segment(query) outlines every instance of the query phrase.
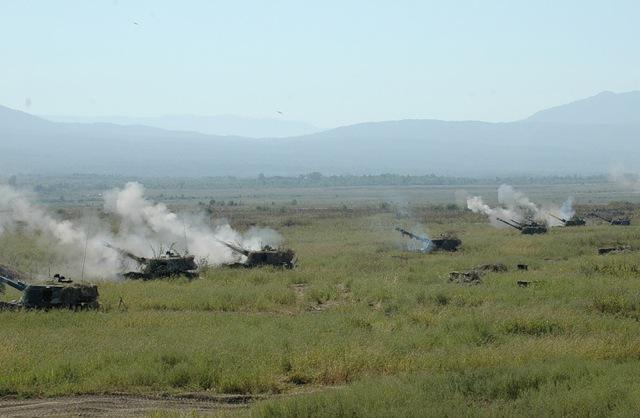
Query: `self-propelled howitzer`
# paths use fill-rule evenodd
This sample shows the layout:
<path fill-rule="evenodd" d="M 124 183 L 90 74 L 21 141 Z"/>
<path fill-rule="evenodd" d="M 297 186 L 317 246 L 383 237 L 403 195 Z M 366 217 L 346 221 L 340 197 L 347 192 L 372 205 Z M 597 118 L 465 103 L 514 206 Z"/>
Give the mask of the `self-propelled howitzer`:
<path fill-rule="evenodd" d="M 174 251 L 170 250 L 163 255 L 150 258 L 138 256 L 126 250 L 115 247 L 105 242 L 106 246 L 116 251 L 122 256 L 134 260 L 139 266 L 139 271 L 134 271 L 123 273 L 124 278 L 148 280 L 176 276 L 185 276 L 191 278 L 196 277 L 198 267 L 195 261 L 195 256 L 191 255 L 181 255 Z"/>
<path fill-rule="evenodd" d="M 586 224 L 585 220 L 579 217 L 575 216 L 573 216 L 569 219 L 568 220 L 554 215 L 552 213 L 548 213 L 549 215 L 550 216 L 558 220 L 563 223 L 564 226 L 583 226 Z"/>
<path fill-rule="evenodd" d="M 67 280 L 60 276 L 56 276 L 59 280 L 48 283 L 36 284 L 28 284 L 18 280 L 4 276 L 0 276 L 0 283 L 5 284 L 21 292 L 22 296 L 19 300 L 10 302 L 0 302 L 0 310 L 14 310 L 22 308 L 31 309 L 42 309 L 44 310 L 56 308 L 77 309 L 97 309 L 99 305 L 98 302 L 98 291 L 96 285 L 84 284 L 72 284 L 72 280 Z"/>
<path fill-rule="evenodd" d="M 242 256 L 243 260 L 239 262 L 227 264 L 230 267 L 242 267 L 251 268 L 265 266 L 281 267 L 291 269 L 295 266 L 295 252 L 290 249 L 278 249 L 265 245 L 259 250 L 248 250 L 239 246 L 221 240 L 217 240 L 223 245 Z"/>
<path fill-rule="evenodd" d="M 428 252 L 433 250 L 456 251 L 461 244 L 461 240 L 455 237 L 447 235 L 443 235 L 439 238 L 432 240 L 428 238 L 414 234 L 400 227 L 396 227 L 395 230 L 401 233 L 402 235 L 421 242 L 423 245 L 421 250 L 424 252 Z"/>
<path fill-rule="evenodd" d="M 505 224 L 521 231 L 522 234 L 529 235 L 538 234 L 542 234 L 547 232 L 547 226 L 543 225 L 533 222 L 523 223 L 515 221 L 509 222 L 505 220 L 500 218 L 495 218 L 499 221 Z"/>
<path fill-rule="evenodd" d="M 624 218 L 612 219 L 614 218 L 606 218 L 602 216 L 601 216 L 594 212 L 591 215 L 596 217 L 607 222 L 611 225 L 625 226 L 629 226 L 630 224 L 630 219 Z"/>

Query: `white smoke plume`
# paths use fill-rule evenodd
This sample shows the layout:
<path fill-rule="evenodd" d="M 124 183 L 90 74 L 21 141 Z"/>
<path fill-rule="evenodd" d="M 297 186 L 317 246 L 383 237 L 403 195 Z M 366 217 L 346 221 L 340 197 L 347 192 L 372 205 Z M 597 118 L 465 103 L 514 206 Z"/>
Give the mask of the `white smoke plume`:
<path fill-rule="evenodd" d="M 514 211 L 522 217 L 535 217 L 539 212 L 539 208 L 525 195 L 521 192 L 517 191 L 511 186 L 504 184 L 498 188 L 498 200 L 500 204 Z"/>
<path fill-rule="evenodd" d="M 415 252 L 429 253 L 435 248 L 431 240 L 424 227 L 420 224 L 417 224 L 409 231 L 413 234 L 427 240 L 420 240 L 407 237 L 406 248 L 408 251 Z"/>
<path fill-rule="evenodd" d="M 564 219 L 570 219 L 575 213 L 573 209 L 573 199 L 571 196 L 560 209 L 551 207 L 543 209 L 530 200 L 525 194 L 516 190 L 511 186 L 504 184 L 498 188 L 498 197 L 499 207 L 493 208 L 486 204 L 480 196 L 467 197 L 467 208 L 476 213 L 482 213 L 488 216 L 492 225 L 499 227 L 508 227 L 502 222 L 498 221 L 498 217 L 509 222 L 513 221 L 522 222 L 528 219 L 532 219 L 539 222 L 545 223 L 550 226 L 559 226 L 563 223 L 549 214 L 551 213 Z"/>
<path fill-rule="evenodd" d="M 99 272 L 107 277 L 115 275 L 118 264 L 116 255 L 105 250 L 102 243 L 109 238 L 108 234 L 97 231 L 89 236 L 86 228 L 66 220 L 59 220 L 50 215 L 43 209 L 32 203 L 29 195 L 6 185 L 0 185 L 0 235 L 20 227 L 24 230 L 40 235 L 40 241 L 51 246 L 53 251 L 60 260 L 71 256 L 84 262 L 86 272 Z M 84 257 L 86 247 L 86 259 Z"/>
<path fill-rule="evenodd" d="M 551 206 L 545 207 L 542 211 L 539 216 L 544 217 L 544 221 L 550 226 L 563 226 L 564 222 L 559 219 L 567 221 L 575 216 L 575 211 L 573 207 L 574 201 L 575 200 L 573 196 L 571 196 L 559 207 L 555 206 Z"/>
<path fill-rule="evenodd" d="M 563 204 L 559 209 L 560 215 L 563 219 L 568 220 L 571 218 L 575 216 L 575 211 L 573 207 L 574 201 L 574 197 L 570 196 Z"/>
<path fill-rule="evenodd" d="M 509 221 L 515 218 L 521 219 L 520 215 L 511 210 L 499 207 L 493 208 L 486 204 L 480 196 L 467 197 L 467 208 L 476 213 L 481 213 L 487 215 L 492 225 L 498 227 L 508 227 L 503 223 L 497 220 L 500 218 Z"/>
<path fill-rule="evenodd" d="M 180 216 L 170 211 L 164 203 L 153 203 L 144 198 L 144 187 L 140 183 L 130 182 L 122 189 L 115 189 L 105 194 L 105 211 L 116 215 L 121 221 L 119 232 L 115 237 L 117 244 L 132 252 L 148 254 L 151 247 L 157 248 L 163 244 L 175 243 L 176 247 L 202 258 L 206 258 L 208 263 L 216 265 L 232 261 L 237 257 L 234 252 L 219 242 L 220 240 L 236 244 L 251 250 L 258 250 L 264 245 L 278 246 L 282 240 L 278 232 L 268 229 L 251 228 L 244 236 L 233 230 L 228 223 L 222 222 L 211 228 L 204 219 L 194 216 Z"/>
<path fill-rule="evenodd" d="M 103 245 L 107 242 L 143 257 L 151 257 L 162 248 L 167 249 L 174 243 L 175 249 L 195 255 L 197 260 L 206 259 L 209 266 L 238 261 L 240 256 L 218 241 L 222 240 L 252 250 L 260 249 L 264 245 L 278 246 L 282 240 L 278 232 L 268 229 L 252 228 L 244 234 L 234 231 L 228 223 L 221 221 L 211 227 L 203 217 L 172 213 L 164 203 L 152 203 L 144 197 L 144 188 L 140 183 L 126 183 L 124 189 L 116 189 L 105 193 L 104 209 L 115 216 L 120 222 L 117 231 L 111 232 L 109 228 L 93 220 L 87 223 L 56 219 L 41 208 L 33 204 L 30 195 L 0 184 L 0 235 L 21 225 L 23 229 L 39 234 L 53 246 L 59 256 L 74 259 L 77 265 L 84 264 L 84 278 L 97 279 L 115 278 L 122 269 L 122 260 L 118 252 Z"/>

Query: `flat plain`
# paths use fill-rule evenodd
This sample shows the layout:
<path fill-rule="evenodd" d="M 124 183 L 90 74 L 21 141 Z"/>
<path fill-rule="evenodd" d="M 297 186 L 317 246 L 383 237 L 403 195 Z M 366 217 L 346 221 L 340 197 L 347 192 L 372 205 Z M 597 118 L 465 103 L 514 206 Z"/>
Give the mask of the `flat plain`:
<path fill-rule="evenodd" d="M 179 210 L 209 210 L 212 218 L 224 216 L 239 230 L 255 224 L 277 229 L 298 255 L 299 263 L 294 270 L 208 268 L 198 280 L 100 281 L 100 311 L 0 312 L 0 415 L 18 402 L 38 402 L 78 397 L 125 396 L 149 399 L 195 399 L 213 405 L 208 409 L 192 403 L 154 403 L 128 412 L 151 415 L 292 416 L 633 416 L 640 408 L 640 337 L 640 261 L 640 233 L 636 194 L 617 192 L 603 185 L 540 186 L 526 189 L 535 198 L 561 203 L 573 190 L 581 214 L 595 207 L 620 210 L 632 216 L 632 227 L 618 227 L 591 220 L 583 227 L 558 227 L 541 236 L 523 236 L 515 230 L 493 228 L 483 216 L 472 213 L 456 202 L 457 188 L 373 190 L 267 191 L 236 195 L 239 205 L 213 206 L 202 196 L 189 200 L 189 192 L 173 205 Z M 27 271 L 41 271 L 48 254 L 35 237 L 18 232 L 4 234 L 0 243 L 0 262 Z M 406 240 L 394 231 L 395 226 L 421 226 L 432 236 L 451 231 L 464 241 L 458 252 L 413 253 L 405 251 Z M 448 273 L 488 263 L 504 263 L 509 271 L 485 274 L 477 285 L 449 282 Z M 61 218 L 95 209 L 85 203 L 67 201 L 56 206 Z M 631 251 L 598 256 L 598 246 L 631 245 Z M 476 189 L 481 194 L 495 193 L 495 186 Z M 5 301 L 19 296 L 10 289 L 1 298 Z M 526 272 L 516 269 L 516 264 L 528 264 Z M 239 399 L 243 401 L 219 402 L 215 399 Z"/>

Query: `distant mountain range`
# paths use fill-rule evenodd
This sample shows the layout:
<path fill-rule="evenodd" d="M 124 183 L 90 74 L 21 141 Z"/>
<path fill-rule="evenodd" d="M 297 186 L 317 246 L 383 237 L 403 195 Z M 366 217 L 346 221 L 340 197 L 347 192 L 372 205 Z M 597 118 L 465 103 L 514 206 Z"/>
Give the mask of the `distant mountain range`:
<path fill-rule="evenodd" d="M 609 91 L 605 91 L 595 96 L 538 112 L 527 119 L 528 122 L 558 123 L 589 124 L 590 125 L 597 124 L 640 124 L 640 92 L 636 91 L 617 94 Z"/>
<path fill-rule="evenodd" d="M 231 115 L 211 116 L 179 115 L 170 115 L 157 117 L 85 117 L 63 116 L 40 116 L 43 118 L 54 122 L 73 123 L 109 123 L 123 125 L 141 125 L 176 131 L 191 131 L 210 135 L 231 136 L 240 136 L 253 138 L 268 137 L 287 137 L 304 135 L 318 132 L 320 129 L 308 123 L 283 119 L 250 118 Z"/>
<path fill-rule="evenodd" d="M 193 132 L 175 131 L 145 126 L 104 123 L 63 123 L 51 121 L 0 106 L 0 172 L 53 174 L 82 173 L 165 176 L 254 176 L 261 172 L 267 175 L 295 175 L 316 171 L 326 174 L 359 174 L 378 173 L 459 175 L 464 176 L 580 174 L 606 173 L 615 165 L 640 171 L 640 92 L 620 93 L 604 92 L 593 97 L 538 112 L 526 120 L 507 123 L 490 123 L 469 121 L 449 122 L 434 120 L 405 120 L 357 124 L 311 134 L 280 138 L 255 139 L 237 136 L 216 136 Z"/>

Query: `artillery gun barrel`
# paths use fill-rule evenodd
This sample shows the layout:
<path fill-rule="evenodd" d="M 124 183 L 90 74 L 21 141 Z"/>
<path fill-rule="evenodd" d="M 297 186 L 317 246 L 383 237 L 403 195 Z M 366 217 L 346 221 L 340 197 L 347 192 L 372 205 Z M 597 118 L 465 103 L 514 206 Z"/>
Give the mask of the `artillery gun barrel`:
<path fill-rule="evenodd" d="M 517 221 L 513 219 L 510 219 L 510 220 L 512 223 L 521 227 L 524 226 L 524 223 Z"/>
<path fill-rule="evenodd" d="M 611 223 L 613 221 L 612 219 L 608 219 L 602 216 L 601 216 L 594 212 L 594 213 L 591 214 L 591 215 L 596 217 L 607 222 Z"/>
<path fill-rule="evenodd" d="M 549 212 L 547 212 L 549 216 L 550 216 L 566 224 L 567 220 L 554 215 L 555 214 L 553 214 Z"/>
<path fill-rule="evenodd" d="M 425 237 L 422 237 L 414 234 L 404 229 L 398 227 L 394 228 L 403 235 L 405 235 L 413 239 L 423 242 L 431 242 L 431 240 Z"/>
<path fill-rule="evenodd" d="M 217 239 L 218 242 L 224 245 L 232 250 L 245 256 L 249 256 L 250 253 L 251 252 L 247 250 L 238 246 L 236 246 L 230 243 Z"/>
<path fill-rule="evenodd" d="M 104 243 L 105 246 L 114 250 L 121 254 L 121 255 L 132 259 L 141 264 L 145 264 L 149 261 L 146 258 L 137 256 L 130 252 L 120 248 L 113 246 L 108 243 Z"/>
<path fill-rule="evenodd" d="M 0 276 L 0 283 L 4 283 L 14 288 L 19 291 L 23 291 L 27 288 L 27 284 L 24 283 L 16 280 L 13 280 L 3 276 Z"/>
<path fill-rule="evenodd" d="M 10 268 L 4 265 L 0 265 L 0 275 L 15 281 L 23 281 L 27 276 L 23 273 L 16 270 Z"/>
<path fill-rule="evenodd" d="M 522 230 L 522 227 L 511 223 L 507 221 L 500 218 L 496 218 L 497 220 L 510 226 L 519 230 Z"/>

